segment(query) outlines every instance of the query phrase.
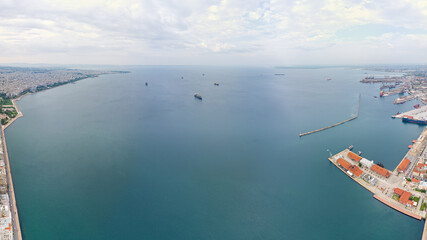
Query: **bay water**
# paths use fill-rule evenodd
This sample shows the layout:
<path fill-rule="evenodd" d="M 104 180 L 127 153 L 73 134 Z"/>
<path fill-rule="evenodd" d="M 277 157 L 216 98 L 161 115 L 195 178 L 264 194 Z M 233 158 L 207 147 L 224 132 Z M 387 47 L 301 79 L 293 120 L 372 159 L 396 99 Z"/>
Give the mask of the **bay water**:
<path fill-rule="evenodd" d="M 423 127 L 390 118 L 393 114 L 413 109 L 414 101 L 399 105 L 392 104 L 395 97 L 377 98 L 380 85 L 359 83 L 366 74 L 381 76 L 391 74 L 351 68 L 283 68 L 172 66 L 118 67 L 112 70 L 127 70 L 131 73 L 105 75 L 26 96 L 17 103 L 24 115 L 5 130 L 22 230 L 25 239 L 387 239 L 420 239 L 424 222 L 413 219 L 394 210 L 375 200 L 369 192 L 347 177 L 328 161 L 329 151 L 336 153 L 351 145 L 366 158 L 383 163 L 386 168 L 393 170 L 408 150 L 407 146 L 420 135 Z M 298 136 L 299 132 L 311 131 L 355 116 L 359 94 L 361 95 L 360 114 L 358 119 L 325 131 L 303 137 Z M 194 98 L 195 91 L 204 96 L 202 101 Z"/>

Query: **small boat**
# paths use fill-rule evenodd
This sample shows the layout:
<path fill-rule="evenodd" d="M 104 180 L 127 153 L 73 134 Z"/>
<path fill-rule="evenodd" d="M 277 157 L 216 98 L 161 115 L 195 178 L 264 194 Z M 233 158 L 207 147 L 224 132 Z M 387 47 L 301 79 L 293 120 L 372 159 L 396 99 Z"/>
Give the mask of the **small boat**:
<path fill-rule="evenodd" d="M 148 84 L 149 83 L 145 82 L 145 86 L 148 86 Z"/>
<path fill-rule="evenodd" d="M 360 150 L 358 153 L 359 157 L 362 153 Z"/>
<path fill-rule="evenodd" d="M 325 79 L 328 80 L 328 81 L 333 79 L 330 78 Z"/>
<path fill-rule="evenodd" d="M 378 162 L 377 165 L 383 168 L 384 168 L 384 165 L 380 162 Z"/>
<path fill-rule="evenodd" d="M 374 96 L 374 98 L 377 98 L 377 96 Z"/>
<path fill-rule="evenodd" d="M 219 86 L 219 83 L 215 82 L 214 83 L 215 86 Z"/>
<path fill-rule="evenodd" d="M 421 106 L 418 104 L 413 106 L 416 110 L 417 109 Z"/>
<path fill-rule="evenodd" d="M 181 78 L 182 79 L 184 79 L 183 75 Z"/>
<path fill-rule="evenodd" d="M 196 93 L 195 92 L 194 97 L 200 100 L 202 100 L 202 96 L 198 93 Z"/>
<path fill-rule="evenodd" d="M 353 149 L 353 145 L 352 145 L 347 148 L 351 151 Z"/>

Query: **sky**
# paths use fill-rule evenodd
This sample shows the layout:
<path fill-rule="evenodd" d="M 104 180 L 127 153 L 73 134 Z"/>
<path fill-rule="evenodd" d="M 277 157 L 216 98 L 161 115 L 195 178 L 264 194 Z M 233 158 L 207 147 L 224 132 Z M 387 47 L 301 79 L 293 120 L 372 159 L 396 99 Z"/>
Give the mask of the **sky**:
<path fill-rule="evenodd" d="M 260 1 L 242 0 L 81 0 L 0 0 L 0 63 L 99 64 L 130 65 L 271 65 L 275 66 L 302 65 L 349 65 L 372 64 L 427 64 L 427 0 L 368 0 L 364 1 L 326 0 L 295 1 L 281 0 Z"/>

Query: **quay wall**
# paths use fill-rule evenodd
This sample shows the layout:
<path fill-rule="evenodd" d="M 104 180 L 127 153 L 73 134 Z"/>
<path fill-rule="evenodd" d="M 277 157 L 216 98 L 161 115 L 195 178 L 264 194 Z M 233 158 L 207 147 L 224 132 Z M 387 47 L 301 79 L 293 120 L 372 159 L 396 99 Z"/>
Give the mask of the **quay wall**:
<path fill-rule="evenodd" d="M 400 207 L 396 206 L 381 198 L 375 193 L 367 183 L 360 179 L 356 179 L 347 174 L 341 167 L 333 161 L 332 157 L 328 158 L 331 163 L 332 163 L 339 169 L 347 176 L 363 187 L 367 190 L 371 192 L 375 196 L 372 196 L 381 202 L 404 214 L 405 214 L 419 220 L 423 219 L 421 218 L 423 217 L 413 213 L 412 213 Z M 340 154 L 349 150 L 345 150 L 341 152 L 340 153 Z"/>
<path fill-rule="evenodd" d="M 4 132 L 4 128 L 2 127 L 1 131 L 1 135 L 3 144 L 4 156 L 6 167 L 8 179 L 8 185 L 10 202 L 12 203 L 12 210 L 11 208 L 12 219 L 14 230 L 14 239 L 22 240 L 22 235 L 20 226 L 18 213 L 15 196 L 11 170 L 10 171 L 10 166 L 7 149 L 5 136 Z"/>

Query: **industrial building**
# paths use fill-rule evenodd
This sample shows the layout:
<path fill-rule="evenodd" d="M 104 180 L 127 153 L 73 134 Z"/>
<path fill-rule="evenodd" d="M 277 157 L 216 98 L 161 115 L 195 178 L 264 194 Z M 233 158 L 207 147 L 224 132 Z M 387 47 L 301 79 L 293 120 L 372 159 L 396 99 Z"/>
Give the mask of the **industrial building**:
<path fill-rule="evenodd" d="M 349 171 L 353 174 L 358 177 L 360 177 L 360 175 L 364 172 L 357 166 L 354 165 L 352 166 L 347 170 Z"/>
<path fill-rule="evenodd" d="M 338 158 L 337 161 L 337 163 L 341 166 L 346 170 L 348 170 L 352 165 L 348 162 L 342 158 Z"/>
<path fill-rule="evenodd" d="M 389 171 L 375 164 L 373 164 L 371 168 L 371 170 L 384 177 L 388 178 L 390 175 Z"/>
<path fill-rule="evenodd" d="M 399 165 L 397 168 L 397 171 L 400 173 L 406 172 L 405 171 L 409 165 L 410 164 L 410 160 L 405 158 Z"/>
<path fill-rule="evenodd" d="M 357 162 L 358 162 L 363 158 L 361 157 L 360 156 L 356 154 L 351 151 L 349 151 L 347 155 L 349 158 Z"/>

